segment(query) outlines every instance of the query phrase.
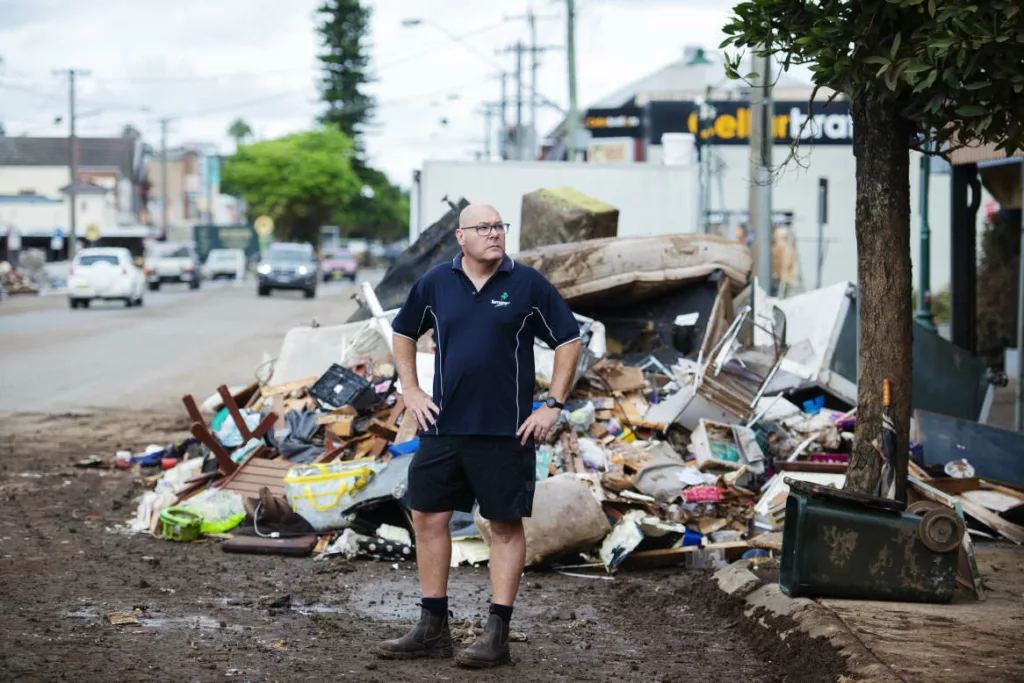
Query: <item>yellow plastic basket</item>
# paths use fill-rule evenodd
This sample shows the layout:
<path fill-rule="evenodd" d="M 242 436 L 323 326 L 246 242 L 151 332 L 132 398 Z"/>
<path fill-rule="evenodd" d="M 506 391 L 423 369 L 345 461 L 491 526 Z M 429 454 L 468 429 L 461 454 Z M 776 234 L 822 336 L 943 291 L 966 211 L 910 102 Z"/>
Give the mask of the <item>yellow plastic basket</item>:
<path fill-rule="evenodd" d="M 373 460 L 364 458 L 359 460 L 297 466 L 290 469 L 284 480 L 285 493 L 292 510 L 303 517 L 318 531 L 343 526 L 340 505 L 369 483 L 374 475 Z"/>

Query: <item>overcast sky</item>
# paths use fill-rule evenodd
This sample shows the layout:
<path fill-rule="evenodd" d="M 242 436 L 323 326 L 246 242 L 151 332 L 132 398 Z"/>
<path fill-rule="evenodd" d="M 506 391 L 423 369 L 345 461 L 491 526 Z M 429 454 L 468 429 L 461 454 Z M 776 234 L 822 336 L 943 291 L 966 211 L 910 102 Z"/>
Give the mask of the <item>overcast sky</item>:
<path fill-rule="evenodd" d="M 141 128 L 148 143 L 159 145 L 159 118 L 170 117 L 169 143 L 211 142 L 228 154 L 234 147 L 224 132 L 235 117 L 246 119 L 260 137 L 269 138 L 308 128 L 321 108 L 316 89 L 318 38 L 315 32 L 317 0 L 178 0 L 174 3 L 144 0 L 0 0 L 0 117 L 9 135 L 66 136 L 67 80 L 53 70 L 72 68 L 92 71 L 78 80 L 79 134 L 116 136 L 128 121 Z M 376 82 L 369 88 L 380 104 L 366 144 L 373 161 L 404 187 L 425 158 L 468 158 L 483 148 L 484 118 L 477 112 L 482 102 L 500 99 L 499 69 L 514 70 L 514 56 L 501 50 L 528 36 L 525 20 L 505 18 L 524 12 L 531 0 L 376 0 L 373 5 L 371 51 Z M 717 48 L 733 2 L 729 0 L 579 0 L 577 30 L 578 99 L 582 107 L 679 58 L 685 44 Z M 568 103 L 565 51 L 553 50 L 543 54 L 537 86 L 540 94 L 565 108 Z M 565 3 L 558 0 L 534 0 L 540 44 L 559 47 L 565 44 Z M 543 109 L 538 118 L 542 134 L 560 121 L 558 111 Z M 418 27 L 402 27 L 402 19 L 424 19 Z M 464 40 L 453 42 L 439 26 Z"/>

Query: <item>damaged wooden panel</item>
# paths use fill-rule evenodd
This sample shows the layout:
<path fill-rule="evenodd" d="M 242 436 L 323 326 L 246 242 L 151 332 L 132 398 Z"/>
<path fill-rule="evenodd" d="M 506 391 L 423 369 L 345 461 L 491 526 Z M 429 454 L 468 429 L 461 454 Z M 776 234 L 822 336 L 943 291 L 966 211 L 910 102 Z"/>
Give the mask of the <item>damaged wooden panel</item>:
<path fill-rule="evenodd" d="M 620 211 L 615 207 L 588 196 L 571 188 L 563 187 L 538 190 L 523 196 L 521 216 L 522 226 L 520 240 L 520 249 L 525 250 L 548 245 L 561 244 L 599 238 L 616 237 Z"/>

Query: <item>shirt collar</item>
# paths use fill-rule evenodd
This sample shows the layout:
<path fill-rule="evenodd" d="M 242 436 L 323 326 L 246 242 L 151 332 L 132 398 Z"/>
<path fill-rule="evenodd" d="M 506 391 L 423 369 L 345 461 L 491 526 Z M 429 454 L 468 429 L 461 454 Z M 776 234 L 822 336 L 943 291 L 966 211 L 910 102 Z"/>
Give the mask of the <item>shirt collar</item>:
<path fill-rule="evenodd" d="M 515 261 L 505 254 L 499 267 L 498 272 L 504 272 L 509 273 L 514 269 Z M 462 251 L 453 258 L 452 265 L 453 270 L 465 272 L 462 265 Z"/>

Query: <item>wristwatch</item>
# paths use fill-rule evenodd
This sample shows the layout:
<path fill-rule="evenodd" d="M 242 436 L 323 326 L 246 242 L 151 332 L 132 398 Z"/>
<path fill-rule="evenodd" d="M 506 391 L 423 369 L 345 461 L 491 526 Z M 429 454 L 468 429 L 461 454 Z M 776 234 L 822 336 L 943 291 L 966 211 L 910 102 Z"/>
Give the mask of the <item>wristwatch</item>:
<path fill-rule="evenodd" d="M 557 408 L 560 410 L 564 408 L 564 404 L 558 401 L 556 398 L 550 396 L 545 400 L 545 405 L 550 408 Z"/>

